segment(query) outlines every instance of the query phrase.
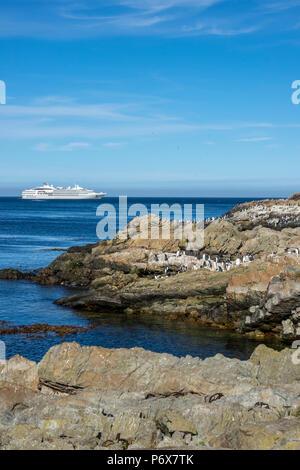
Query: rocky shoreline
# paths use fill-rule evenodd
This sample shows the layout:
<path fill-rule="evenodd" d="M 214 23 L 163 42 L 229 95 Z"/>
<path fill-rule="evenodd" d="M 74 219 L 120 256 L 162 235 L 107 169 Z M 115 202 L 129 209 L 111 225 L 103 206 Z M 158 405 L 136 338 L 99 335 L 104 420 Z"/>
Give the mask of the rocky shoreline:
<path fill-rule="evenodd" d="M 78 287 L 82 290 L 75 295 L 56 300 L 58 304 L 88 311 L 104 312 L 117 311 L 130 315 L 161 315 L 170 320 L 195 322 L 201 325 L 233 330 L 260 339 L 272 335 L 288 342 L 300 339 L 300 201 L 297 195 L 285 200 L 263 200 L 239 205 L 219 219 L 206 221 L 204 233 L 204 246 L 198 251 L 187 250 L 188 240 L 167 239 L 151 239 L 145 230 L 143 218 L 138 218 L 131 222 L 125 239 L 118 234 L 114 239 L 80 247 L 72 247 L 39 272 L 25 273 L 10 269 L 0 271 L 0 279 L 28 279 L 42 284 Z M 139 226 L 139 237 L 130 236 L 130 230 Z M 157 218 L 157 226 L 161 229 L 165 221 Z"/>
<path fill-rule="evenodd" d="M 8 361 L 0 361 L 0 449 L 93 449 L 97 450 L 178 449 L 300 449 L 300 360 L 296 349 L 288 348 L 278 352 L 263 345 L 258 346 L 248 361 L 227 358 L 219 354 L 204 360 L 188 356 L 181 358 L 140 349 L 107 349 L 99 347 L 83 347 L 76 343 L 62 343 L 50 349 L 39 364 L 16 355 Z M 161 316 L 172 321 L 186 321 L 201 325 L 230 329 L 259 340 L 274 336 L 289 343 L 300 338 L 300 229 L 299 225 L 300 199 L 297 195 L 287 200 L 257 201 L 238 206 L 219 219 L 205 221 L 204 247 L 196 251 L 188 249 L 188 240 L 153 240 L 147 236 L 142 219 L 134 219 L 134 225 L 139 227 L 139 237 L 116 238 L 81 247 L 72 247 L 40 271 L 22 273 L 14 269 L 0 270 L 0 279 L 23 279 L 42 284 L 70 286 L 81 289 L 74 295 L 56 300 L 58 304 L 86 311 L 103 312 L 117 311 L 127 315 Z M 29 333 L 48 334 L 47 325 L 33 325 Z M 3 325 L 4 333 L 24 330 L 24 326 Z M 52 327 L 51 334 L 64 334 L 69 327 Z M 166 222 L 156 219 L 159 228 Z"/>
<path fill-rule="evenodd" d="M 74 342 L 62 344 L 52 347 L 38 364 L 18 355 L 0 363 L 0 450 L 17 449 L 59 449 L 64 450 L 83 449 L 106 450 L 162 449 L 250 449 L 286 450 L 300 449 L 300 360 L 293 350 L 287 349 L 277 352 L 262 345 L 258 346 L 248 361 L 227 358 L 221 355 L 202 360 L 188 356 L 180 358 L 167 354 L 154 353 L 140 348 L 126 349 L 107 349 L 99 347 L 83 347 Z"/>

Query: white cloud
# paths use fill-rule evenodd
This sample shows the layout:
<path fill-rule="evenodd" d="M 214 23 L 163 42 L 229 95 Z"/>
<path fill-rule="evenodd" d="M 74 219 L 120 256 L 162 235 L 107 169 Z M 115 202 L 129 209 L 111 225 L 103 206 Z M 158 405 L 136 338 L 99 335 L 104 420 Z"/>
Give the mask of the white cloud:
<path fill-rule="evenodd" d="M 199 34 L 204 35 L 227 36 L 233 36 L 245 34 L 249 34 L 260 29 L 260 25 L 256 24 L 246 25 L 243 24 L 245 18 L 232 19 L 230 14 L 227 20 L 227 24 L 224 23 L 224 14 L 219 15 L 217 11 L 212 18 L 205 16 L 206 11 L 220 4 L 230 3 L 229 0 L 117 0 L 112 0 L 113 4 L 128 8 L 124 12 L 111 15 L 97 14 L 97 1 L 93 9 L 87 4 L 74 4 L 68 5 L 60 9 L 60 15 L 67 20 L 79 22 L 82 27 L 90 26 L 90 31 L 94 27 L 100 28 L 104 34 L 106 25 L 110 27 L 110 32 L 114 27 L 120 32 L 131 32 L 143 28 L 142 35 L 151 31 L 157 34 L 165 34 L 173 36 L 192 35 Z M 199 21 L 194 22 L 195 17 Z"/>
<path fill-rule="evenodd" d="M 198 132 L 212 131 L 221 132 L 227 132 L 247 128 L 262 128 L 266 127 L 266 123 L 249 123 L 223 124 L 207 123 L 203 124 L 199 123 L 187 123 L 183 122 L 179 123 L 172 122 L 160 123 L 143 121 L 141 118 L 141 122 L 108 124 L 90 125 L 86 125 L 86 123 L 69 125 L 64 124 L 60 125 L 39 125 L 34 121 L 10 121 L 6 120 L 0 121 L 0 137 L 2 140 L 7 139 L 24 139 L 41 138 L 46 139 L 53 138 L 60 139 L 65 138 L 102 139 L 126 138 L 134 136 L 156 136 L 168 134 L 170 135 L 179 133 Z M 268 127 L 272 127 L 271 123 Z"/>
<path fill-rule="evenodd" d="M 190 6 L 197 8 L 206 8 L 225 0 L 142 0 L 122 0 L 116 1 L 113 3 L 118 3 L 121 5 L 129 6 L 133 9 L 137 9 L 148 12 L 156 12 L 165 10 L 176 7 L 183 8 Z"/>
<path fill-rule="evenodd" d="M 111 148 L 116 148 L 126 145 L 126 142 L 107 142 L 103 144 L 103 146 Z"/>
<path fill-rule="evenodd" d="M 33 147 L 33 151 L 34 150 L 42 152 L 52 151 L 53 149 L 52 145 L 51 144 L 42 142 L 42 143 L 37 144 Z"/>
<path fill-rule="evenodd" d="M 57 98 L 50 97 L 48 106 L 44 105 L 15 106 L 7 105 L 0 108 L 0 138 L 4 140 L 37 139 L 42 141 L 33 147 L 38 151 L 71 151 L 76 149 L 89 148 L 89 140 L 103 140 L 102 146 L 111 147 L 118 147 L 125 144 L 130 137 L 157 137 L 161 135 L 175 135 L 179 133 L 203 133 L 207 145 L 211 145 L 215 135 L 210 132 L 228 132 L 249 129 L 300 128 L 299 124 L 275 124 L 267 122 L 213 122 L 209 123 L 185 120 L 179 116 L 167 115 L 157 107 L 157 101 L 118 103 L 104 103 L 89 105 L 75 103 L 67 105 L 52 105 L 52 100 Z M 255 142 L 271 140 L 271 137 L 253 136 L 239 139 L 239 142 Z M 49 141 L 59 142 L 63 139 L 68 141 L 63 145 L 50 145 Z M 205 136 L 206 131 L 211 133 Z"/>
<path fill-rule="evenodd" d="M 261 8 L 266 10 L 268 13 L 273 12 L 281 12 L 285 10 L 292 9 L 297 7 L 300 6 L 300 0 L 280 0 L 282 1 L 277 1 L 269 2 L 271 1 L 263 2 L 262 1 Z"/>
<path fill-rule="evenodd" d="M 85 142 L 72 142 L 58 148 L 60 149 L 58 150 L 63 151 L 72 151 L 77 149 L 90 147 L 90 144 Z"/>
<path fill-rule="evenodd" d="M 265 142 L 268 141 L 272 140 L 273 139 L 269 137 L 252 137 L 248 138 L 243 138 L 236 140 L 236 142 L 245 143 Z"/>
<path fill-rule="evenodd" d="M 211 24 L 199 23 L 195 23 L 197 24 L 183 25 L 181 29 L 183 35 L 189 34 L 190 35 L 201 35 L 224 36 L 233 36 L 249 34 L 259 30 L 261 27 L 260 25 L 256 25 L 245 27 L 233 27 L 228 25 L 220 24 L 219 26 Z"/>
<path fill-rule="evenodd" d="M 44 142 L 36 144 L 33 148 L 33 150 L 42 152 L 57 151 L 67 151 L 69 152 L 78 149 L 86 148 L 90 147 L 90 144 L 85 142 L 71 142 L 67 144 L 60 146 L 56 146 L 52 144 L 45 142 Z"/>
<path fill-rule="evenodd" d="M 63 106 L 22 106 L 8 105 L 0 107 L 0 117 L 16 117 L 21 116 L 25 117 L 32 116 L 55 117 L 61 117 L 98 118 L 121 121 L 124 120 L 131 120 L 135 118 L 119 111 L 119 110 L 126 105 L 110 104 L 103 104 L 99 105 L 85 105 Z"/>
<path fill-rule="evenodd" d="M 45 96 L 37 98 L 34 100 L 35 104 L 40 105 L 46 105 L 54 103 L 59 104 L 69 104 L 74 102 L 75 101 L 74 98 L 69 97 L 50 95 L 52 96 Z"/>
<path fill-rule="evenodd" d="M 178 36 L 199 35 L 232 36 L 250 34 L 263 28 L 284 29 L 291 29 L 295 24 L 296 15 L 291 16 L 286 24 L 282 19 L 282 15 L 287 11 L 300 6 L 300 2 L 295 0 L 267 0 L 243 2 L 243 7 L 233 10 L 233 2 L 229 0 L 99 0 L 84 0 L 77 2 L 72 0 L 32 1 L 24 2 L 17 0 L 11 0 L 1 7 L 0 30 L 0 37 L 32 37 L 56 39 L 63 39 L 125 34 L 144 35 L 161 35 L 173 37 Z M 33 6 L 28 8 L 28 4 L 39 3 L 38 14 L 32 15 Z"/>

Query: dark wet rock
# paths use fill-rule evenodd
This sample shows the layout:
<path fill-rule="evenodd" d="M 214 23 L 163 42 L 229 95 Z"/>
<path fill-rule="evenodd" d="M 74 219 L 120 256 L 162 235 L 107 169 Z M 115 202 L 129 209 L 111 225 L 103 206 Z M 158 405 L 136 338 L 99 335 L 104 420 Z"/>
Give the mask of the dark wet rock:
<path fill-rule="evenodd" d="M 24 334 L 29 335 L 32 337 L 41 337 L 46 336 L 50 334 L 54 334 L 60 336 L 72 335 L 89 331 L 94 327 L 86 327 L 71 325 L 61 325 L 39 324 L 37 323 L 29 325 L 15 325 L 9 322 L 5 321 L 0 321 L 0 335 L 9 335 Z"/>
<path fill-rule="evenodd" d="M 46 252 L 52 252 L 50 251 L 59 252 L 65 252 L 69 250 L 62 248 L 53 248 L 49 249 L 41 249 L 37 251 Z"/>
<path fill-rule="evenodd" d="M 89 244 L 82 246 L 73 246 L 66 250 L 69 253 L 91 253 L 93 248 L 97 246 L 97 243 L 93 243 L 95 244 Z"/>
<path fill-rule="evenodd" d="M 0 270 L 0 279 L 5 280 L 32 280 L 35 278 L 36 274 L 33 272 L 20 272 L 20 271 L 16 269 L 8 268 L 9 269 L 4 269 Z"/>
<path fill-rule="evenodd" d="M 84 262 L 86 253 L 82 251 L 71 253 L 64 253 L 57 258 L 47 267 L 40 270 L 35 280 L 41 284 L 60 285 L 64 285 L 69 286 L 74 284 L 79 287 L 87 286 L 92 280 L 94 275 L 92 266 Z"/>

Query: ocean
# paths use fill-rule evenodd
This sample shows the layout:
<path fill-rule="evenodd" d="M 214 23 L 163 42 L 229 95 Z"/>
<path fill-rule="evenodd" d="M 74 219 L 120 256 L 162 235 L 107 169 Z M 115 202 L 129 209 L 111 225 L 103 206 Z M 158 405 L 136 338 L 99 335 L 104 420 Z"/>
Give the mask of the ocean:
<path fill-rule="evenodd" d="M 160 318 L 150 318 L 130 319 L 120 314 L 112 314 L 104 311 L 96 314 L 75 311 L 64 307 L 57 306 L 53 302 L 60 297 L 74 293 L 74 290 L 58 287 L 39 286 L 28 281 L 0 281 L 0 321 L 6 321 L 14 325 L 29 325 L 36 323 L 59 325 L 94 326 L 93 330 L 61 338 L 53 334 L 43 337 L 21 334 L 0 335 L 0 340 L 5 342 L 7 358 L 19 354 L 34 360 L 40 360 L 50 347 L 62 341 L 76 341 L 83 345 L 94 345 L 106 347 L 142 347 L 158 352 L 165 352 L 180 356 L 190 355 L 204 358 L 220 353 L 230 357 L 247 359 L 257 344 L 256 341 L 241 337 L 234 333 L 166 321 Z M 96 214 L 97 207 L 104 202 L 118 208 L 118 198 L 106 198 L 102 200 L 58 201 L 33 201 L 3 196 L 0 200 L 0 268 L 16 268 L 23 271 L 42 268 L 61 254 L 58 250 L 74 246 L 97 242 L 96 227 L 100 219 Z M 141 203 L 150 208 L 150 204 L 204 204 L 206 218 L 221 216 L 237 204 L 254 199 L 236 198 L 128 198 L 128 204 Z"/>

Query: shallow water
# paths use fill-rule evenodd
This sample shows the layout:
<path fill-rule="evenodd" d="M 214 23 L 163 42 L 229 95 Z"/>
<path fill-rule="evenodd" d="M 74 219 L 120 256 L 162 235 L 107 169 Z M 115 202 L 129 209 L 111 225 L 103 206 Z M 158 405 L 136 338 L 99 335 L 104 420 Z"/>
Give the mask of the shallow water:
<path fill-rule="evenodd" d="M 23 334 L 13 335 L 0 335 L 0 339 L 5 342 L 7 357 L 20 354 L 34 360 L 39 360 L 51 346 L 64 341 L 76 341 L 83 345 L 95 345 L 107 347 L 141 347 L 158 352 L 165 352 L 180 356 L 191 355 L 203 358 L 221 353 L 229 357 L 247 359 L 258 343 L 254 341 L 230 332 L 198 327 L 193 324 L 166 321 L 162 318 L 129 317 L 103 312 L 96 314 L 78 312 L 52 303 L 60 297 L 72 294 L 74 290 L 58 287 L 40 286 L 27 281 L 0 281 L 0 321 L 9 321 L 17 325 L 39 323 L 59 325 L 94 326 L 93 330 L 75 335 L 68 335 L 63 338 L 52 334 L 46 337 L 35 337 Z M 0 198 L 0 268 L 15 267 L 25 270 L 44 267 L 61 253 L 54 251 L 43 251 L 96 242 L 96 225 L 99 220 L 96 216 L 96 211 L 99 201 L 25 201 L 15 198 Z M 187 199 L 165 199 L 159 202 L 205 203 L 205 217 L 219 216 L 245 199 Z M 129 202 L 142 202 L 149 206 L 155 199 L 140 198 Z M 105 198 L 105 202 L 117 204 L 117 199 Z"/>
<path fill-rule="evenodd" d="M 96 329 L 82 333 L 61 337 L 51 334 L 46 337 L 38 337 L 23 334 L 13 335 L 0 335 L 0 339 L 6 343 L 7 357 L 17 354 L 39 361 L 50 347 L 63 341 L 76 341 L 83 345 L 93 345 L 111 348 L 127 347 L 142 347 L 153 351 L 170 353 L 177 356 L 189 355 L 204 358 L 220 353 L 226 356 L 247 359 L 257 345 L 257 342 L 226 331 L 199 327 L 195 325 L 182 322 L 171 322 L 157 317 L 153 318 L 149 317 L 127 316 L 120 314 L 104 313 L 100 314 L 79 312 L 53 304 L 57 298 L 74 293 L 74 290 L 58 287 L 46 287 L 37 285 L 28 281 L 0 281 L 0 320 L 9 321 L 19 325 L 29 325 L 35 323 L 44 323 L 56 325 L 92 326 Z"/>

